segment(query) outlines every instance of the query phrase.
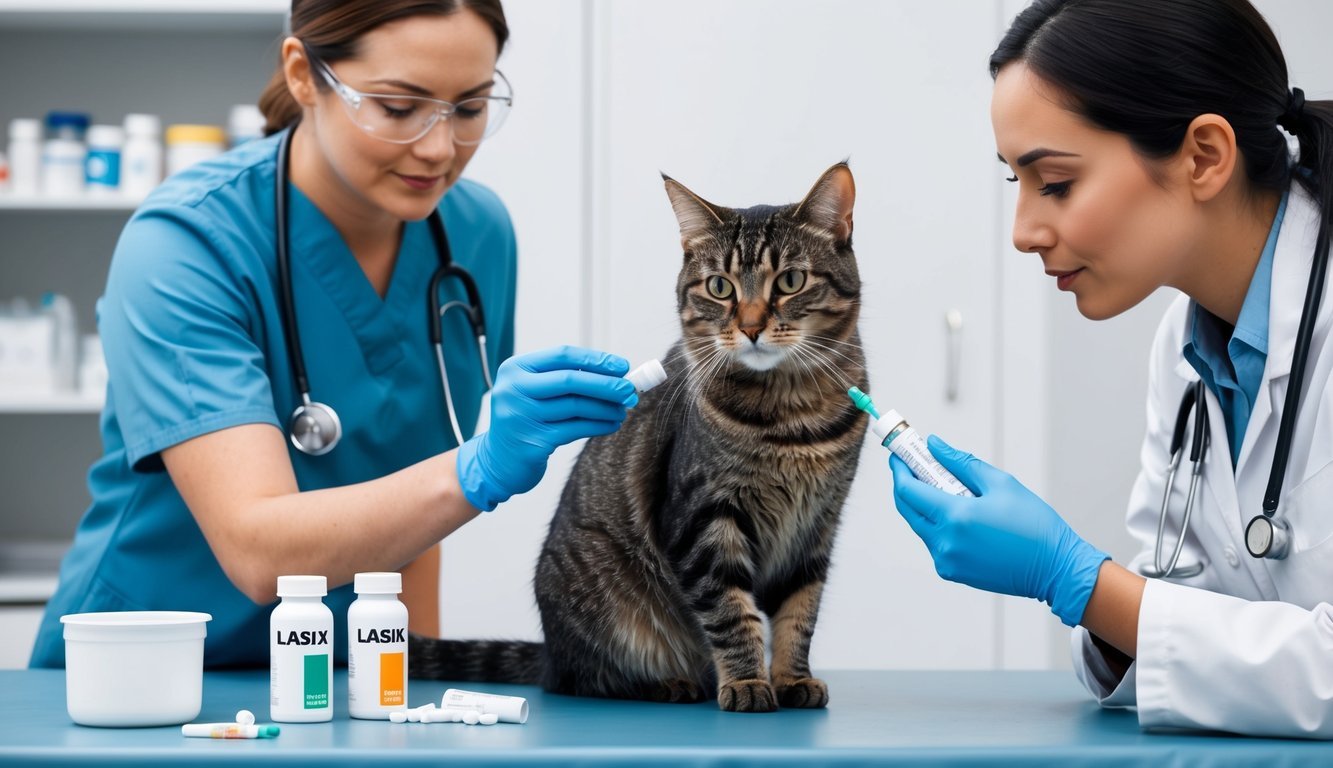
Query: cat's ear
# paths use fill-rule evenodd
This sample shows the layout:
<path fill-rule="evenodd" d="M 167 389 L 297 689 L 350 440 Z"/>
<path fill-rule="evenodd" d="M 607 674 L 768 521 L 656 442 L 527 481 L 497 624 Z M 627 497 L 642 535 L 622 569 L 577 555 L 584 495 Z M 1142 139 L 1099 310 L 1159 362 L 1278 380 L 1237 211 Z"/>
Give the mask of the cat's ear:
<path fill-rule="evenodd" d="M 850 243 L 853 227 L 853 209 L 855 197 L 854 179 L 846 161 L 833 166 L 824 173 L 796 209 L 795 217 L 833 234 L 838 244 L 843 245 Z"/>
<path fill-rule="evenodd" d="M 666 190 L 677 218 L 680 229 L 682 247 L 689 252 L 700 240 L 712 237 L 716 227 L 722 222 L 722 217 L 717 207 L 701 198 L 666 174 L 662 174 Z"/>

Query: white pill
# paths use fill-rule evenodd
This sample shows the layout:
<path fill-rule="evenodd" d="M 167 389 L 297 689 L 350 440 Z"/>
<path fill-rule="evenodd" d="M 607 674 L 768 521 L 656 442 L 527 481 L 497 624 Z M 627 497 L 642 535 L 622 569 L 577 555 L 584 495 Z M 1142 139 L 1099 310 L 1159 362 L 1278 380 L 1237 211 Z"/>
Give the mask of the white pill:
<path fill-rule="evenodd" d="M 482 725 L 493 725 L 497 723 L 499 718 L 498 714 L 491 713 L 480 714 L 478 722 Z"/>
<path fill-rule="evenodd" d="M 410 722 L 421 722 L 421 713 L 417 710 L 413 709 L 407 711 L 407 720 Z"/>
<path fill-rule="evenodd" d="M 438 713 L 429 710 L 419 713 L 419 721 L 423 723 L 430 723 L 441 722 Z"/>
<path fill-rule="evenodd" d="M 625 376 L 635 387 L 641 393 L 645 393 L 666 381 L 668 377 L 666 371 L 658 360 L 654 359 L 638 367 Z"/>
<path fill-rule="evenodd" d="M 458 723 L 463 722 L 465 712 L 457 710 L 453 710 L 449 712 L 449 721 L 453 723 Z"/>
<path fill-rule="evenodd" d="M 408 721 L 408 713 L 404 711 L 393 711 L 389 713 L 389 721 L 396 723 L 403 723 Z"/>
<path fill-rule="evenodd" d="M 432 702 L 423 705 L 415 708 L 418 712 L 424 713 L 428 711 L 436 710 L 436 705 Z"/>
<path fill-rule="evenodd" d="M 242 725 L 253 725 L 256 721 L 255 715 L 249 710 L 242 709 L 237 712 L 235 718 L 235 723 Z"/>
<path fill-rule="evenodd" d="M 479 713 L 474 710 L 469 710 L 463 714 L 462 718 L 464 723 L 471 725 L 475 725 L 479 723 L 480 717 Z"/>

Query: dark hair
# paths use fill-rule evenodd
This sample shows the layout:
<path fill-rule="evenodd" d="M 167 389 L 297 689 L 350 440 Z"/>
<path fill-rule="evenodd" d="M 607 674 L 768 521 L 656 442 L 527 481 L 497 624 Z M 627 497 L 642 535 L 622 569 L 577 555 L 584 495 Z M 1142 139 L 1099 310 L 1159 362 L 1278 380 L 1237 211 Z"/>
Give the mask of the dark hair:
<path fill-rule="evenodd" d="M 1279 124 L 1300 140 L 1297 180 L 1311 193 L 1321 210 L 1318 261 L 1327 257 L 1329 226 L 1333 210 L 1333 101 L 1305 102 L 1299 89 L 1289 90 L 1287 65 L 1278 41 L 1262 15 L 1246 0 L 1037 0 L 1017 16 L 989 60 L 992 78 L 1010 62 L 1020 61 L 1064 96 L 1065 106 L 1101 128 L 1123 134 L 1144 157 L 1163 158 L 1179 150 L 1189 125 L 1200 114 L 1219 114 L 1233 127 L 1247 178 L 1255 188 L 1284 191 L 1293 179 L 1286 138 L 1278 129 Z"/>
<path fill-rule="evenodd" d="M 417 15 L 446 16 L 464 9 L 473 11 L 490 26 L 497 39 L 497 50 L 502 51 L 510 33 L 500 0 L 291 0 L 290 34 L 302 40 L 308 54 L 322 61 L 333 62 L 356 56 L 358 40 L 372 30 L 390 22 Z M 270 135 L 296 123 L 302 110 L 289 92 L 281 62 L 260 98 L 259 107 L 266 119 L 265 132 Z M 321 78 L 314 78 L 318 88 L 329 87 Z"/>

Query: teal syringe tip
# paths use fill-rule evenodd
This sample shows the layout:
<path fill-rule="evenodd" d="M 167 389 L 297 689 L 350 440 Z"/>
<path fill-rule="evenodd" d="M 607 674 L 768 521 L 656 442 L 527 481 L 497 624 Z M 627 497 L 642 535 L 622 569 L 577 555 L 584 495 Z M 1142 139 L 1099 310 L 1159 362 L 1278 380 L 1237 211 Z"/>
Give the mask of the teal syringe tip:
<path fill-rule="evenodd" d="M 848 390 L 848 394 L 856 407 L 860 410 L 867 413 L 874 419 L 879 419 L 880 415 L 875 406 L 870 396 L 866 394 L 856 387 L 853 387 Z"/>

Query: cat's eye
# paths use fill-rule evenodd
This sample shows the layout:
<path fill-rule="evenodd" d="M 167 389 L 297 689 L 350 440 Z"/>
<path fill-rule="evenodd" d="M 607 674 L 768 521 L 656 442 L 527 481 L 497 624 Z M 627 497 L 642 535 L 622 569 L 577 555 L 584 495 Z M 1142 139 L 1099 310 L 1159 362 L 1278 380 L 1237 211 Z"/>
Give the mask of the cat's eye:
<path fill-rule="evenodd" d="M 716 299 L 723 300 L 731 298 L 734 293 L 734 285 L 728 280 L 720 276 L 713 276 L 707 279 L 706 284 L 707 289 L 710 295 Z"/>
<path fill-rule="evenodd" d="M 797 293 L 804 287 L 806 280 L 806 272 L 799 270 L 789 270 L 779 275 L 776 281 L 777 292 L 788 295 Z"/>

